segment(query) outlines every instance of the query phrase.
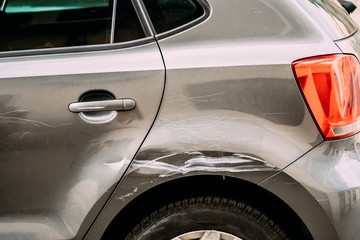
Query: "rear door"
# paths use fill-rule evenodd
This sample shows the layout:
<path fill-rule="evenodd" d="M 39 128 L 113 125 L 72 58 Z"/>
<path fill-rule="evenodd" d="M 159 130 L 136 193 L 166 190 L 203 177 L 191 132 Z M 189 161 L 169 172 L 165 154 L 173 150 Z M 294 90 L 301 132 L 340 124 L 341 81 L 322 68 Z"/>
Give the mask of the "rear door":
<path fill-rule="evenodd" d="M 150 129 L 158 110 L 164 87 L 164 67 L 158 48 L 150 34 L 145 34 L 130 0 L 118 1 L 114 11 L 114 3 L 108 0 L 86 0 L 82 1 L 58 0 L 7 0 L 0 2 L 0 176 L 0 239 L 70 239 L 76 236 L 80 237 L 79 229 L 87 229 L 91 224 L 130 162 Z"/>

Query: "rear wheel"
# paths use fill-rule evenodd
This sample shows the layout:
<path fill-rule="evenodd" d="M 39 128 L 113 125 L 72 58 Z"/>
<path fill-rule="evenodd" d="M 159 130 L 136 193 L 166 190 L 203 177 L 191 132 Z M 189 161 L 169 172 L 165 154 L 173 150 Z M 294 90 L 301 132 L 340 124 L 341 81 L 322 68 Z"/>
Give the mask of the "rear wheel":
<path fill-rule="evenodd" d="M 134 226 L 131 232 L 127 234 L 125 240 L 221 240 L 275 240 L 273 239 L 282 240 L 288 239 L 285 232 L 281 227 L 265 214 L 257 209 L 248 204 L 232 199 L 208 196 L 206 197 L 197 197 L 187 198 L 167 204 L 154 211 Z"/>

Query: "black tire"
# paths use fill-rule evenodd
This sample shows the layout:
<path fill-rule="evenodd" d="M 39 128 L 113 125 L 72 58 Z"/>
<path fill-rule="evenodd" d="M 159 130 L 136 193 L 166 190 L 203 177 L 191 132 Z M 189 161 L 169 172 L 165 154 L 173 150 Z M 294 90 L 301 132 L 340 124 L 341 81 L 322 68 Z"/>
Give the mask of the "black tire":
<path fill-rule="evenodd" d="M 230 199 L 217 197 L 196 197 L 192 198 L 186 198 L 166 205 L 153 212 L 138 223 L 126 237 L 125 240 L 170 240 L 183 234 L 194 231 L 213 230 L 233 235 L 244 240 L 283 240 L 288 239 L 284 231 L 273 221 L 263 213 L 249 205 L 242 202 Z"/>

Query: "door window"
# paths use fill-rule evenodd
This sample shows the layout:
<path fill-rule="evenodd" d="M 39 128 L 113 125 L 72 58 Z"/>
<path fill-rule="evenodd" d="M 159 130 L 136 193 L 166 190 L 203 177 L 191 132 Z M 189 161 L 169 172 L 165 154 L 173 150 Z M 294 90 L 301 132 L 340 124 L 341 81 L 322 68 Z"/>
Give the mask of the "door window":
<path fill-rule="evenodd" d="M 55 0 L 51 1 L 41 0 L 4 0 L 3 4 L 3 8 L 2 10 L 6 13 L 20 13 L 31 12 L 54 11 L 64 10 L 79 9 L 90 8 L 109 7 L 109 0 L 82 0 L 78 1 L 68 0 Z"/>
<path fill-rule="evenodd" d="M 0 0 L 0 51 L 7 51 L 37 49 L 104 44 L 111 43 L 111 38 L 113 6 L 113 0 L 52 0 Z M 145 37 L 139 21 L 130 0 L 119 0 L 117 4 L 117 11 L 119 15 L 116 21 L 117 34 L 115 37 L 116 42 L 120 42 L 134 40 L 140 38 Z"/>
<path fill-rule="evenodd" d="M 0 0 L 0 51 L 8 51 L 66 47 L 116 43 L 130 41 L 146 37 L 138 17 L 131 0 L 117 0 L 116 18 L 114 22 L 112 20 L 114 0 L 25 0 Z M 165 32 L 176 28 L 191 22 L 199 18 L 204 15 L 204 10 L 200 4 L 195 0 L 143 0 L 152 22 L 157 33 Z M 111 34 L 113 29 L 115 30 L 113 35 Z"/>

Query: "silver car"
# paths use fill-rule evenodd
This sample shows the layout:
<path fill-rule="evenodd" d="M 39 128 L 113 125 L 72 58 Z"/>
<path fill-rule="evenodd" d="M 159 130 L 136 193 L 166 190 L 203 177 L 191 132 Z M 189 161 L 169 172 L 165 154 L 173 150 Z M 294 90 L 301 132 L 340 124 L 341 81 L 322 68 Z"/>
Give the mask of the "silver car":
<path fill-rule="evenodd" d="M 360 240 L 360 47 L 359 10 L 355 10 L 357 1 L 317 0 L 113 0 L 0 0 L 0 240 L 19 240 L 81 239 L 88 240 L 226 240 L 273 239 Z"/>

